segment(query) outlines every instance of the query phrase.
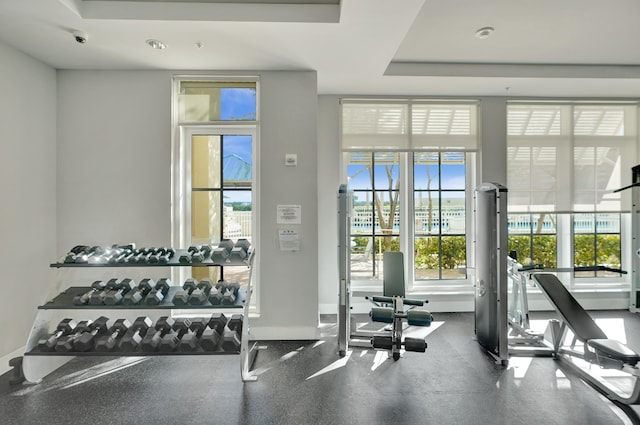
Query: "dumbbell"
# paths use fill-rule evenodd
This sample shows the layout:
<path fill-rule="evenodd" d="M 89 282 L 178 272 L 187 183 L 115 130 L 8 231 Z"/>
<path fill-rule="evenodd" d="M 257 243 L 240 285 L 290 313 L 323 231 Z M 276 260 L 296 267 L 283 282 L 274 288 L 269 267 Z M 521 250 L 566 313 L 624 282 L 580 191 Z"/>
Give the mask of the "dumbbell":
<path fill-rule="evenodd" d="M 101 255 L 104 251 L 101 247 L 95 246 L 77 245 L 65 256 L 64 263 L 87 263 L 90 257 L 96 255 Z"/>
<path fill-rule="evenodd" d="M 191 324 L 189 328 L 195 334 L 197 338 L 200 338 L 205 330 L 206 330 L 209 324 L 210 320 L 210 318 L 198 317 L 200 318 L 191 318 Z"/>
<path fill-rule="evenodd" d="M 203 253 L 204 259 L 202 260 L 206 260 L 208 258 L 210 258 L 211 252 L 213 248 L 212 246 L 208 244 L 205 244 L 200 247 L 200 251 Z"/>
<path fill-rule="evenodd" d="M 166 254 L 168 249 L 168 248 L 164 247 L 161 247 L 157 248 L 149 255 L 148 260 L 149 263 L 159 263 L 159 260 L 161 256 Z"/>
<path fill-rule="evenodd" d="M 225 263 L 229 257 L 230 253 L 234 246 L 234 242 L 229 239 L 224 239 L 219 242 L 217 247 L 212 250 L 211 254 L 211 258 L 214 263 Z"/>
<path fill-rule="evenodd" d="M 57 340 L 55 347 L 55 351 L 60 352 L 68 352 L 73 351 L 74 347 L 75 341 L 82 333 L 91 331 L 91 320 L 83 320 L 78 323 L 72 333 L 61 337 Z"/>
<path fill-rule="evenodd" d="M 136 288 L 136 283 L 132 279 L 126 278 L 117 284 L 116 288 L 108 292 L 103 299 L 103 303 L 106 305 L 115 305 L 119 304 L 123 299 L 125 294 Z"/>
<path fill-rule="evenodd" d="M 167 352 L 174 351 L 180 342 L 178 334 L 174 329 L 176 321 L 167 316 L 159 318 L 155 326 L 157 330 L 161 331 L 161 340 L 158 349 L 163 352 Z M 182 320 L 183 323 L 186 320 Z M 188 325 L 186 327 L 188 330 Z"/>
<path fill-rule="evenodd" d="M 152 352 L 156 351 L 158 347 L 161 340 L 161 335 L 160 331 L 156 330 L 155 328 L 151 327 L 146 332 L 139 344 L 141 351 L 146 352 Z"/>
<path fill-rule="evenodd" d="M 76 263 L 83 264 L 88 263 L 90 257 L 101 254 L 105 251 L 99 246 L 93 246 L 87 251 L 76 255 L 73 262 Z"/>
<path fill-rule="evenodd" d="M 102 291 L 96 291 L 92 293 L 89 298 L 88 305 L 102 305 L 106 296 L 109 292 L 109 291 L 113 290 L 117 288 L 118 283 L 117 279 L 114 278 L 107 281 Z"/>
<path fill-rule="evenodd" d="M 118 346 L 119 346 L 120 351 L 127 352 L 132 352 L 138 347 L 145 336 L 148 330 L 153 324 L 151 318 L 142 315 L 135 320 L 129 329 L 121 339 Z"/>
<path fill-rule="evenodd" d="M 235 244 L 233 249 L 231 250 L 230 257 L 230 261 L 244 261 L 248 257 L 249 251 L 251 244 L 247 239 L 238 239 Z"/>
<path fill-rule="evenodd" d="M 142 255 L 143 248 L 135 248 L 131 250 L 130 250 L 129 254 L 125 257 L 123 262 L 126 263 L 130 263 L 134 264 L 138 262 L 138 257 L 141 253 Z"/>
<path fill-rule="evenodd" d="M 54 350 L 57 342 L 60 337 L 71 334 L 74 330 L 78 324 L 72 318 L 66 318 L 61 320 L 56 327 L 56 332 L 45 338 L 38 340 L 37 346 L 39 351 L 50 351 Z"/>
<path fill-rule="evenodd" d="M 193 352 L 198 350 L 199 346 L 199 337 L 198 333 L 201 328 L 204 332 L 203 323 L 206 327 L 206 322 L 204 323 L 196 321 L 194 326 L 194 322 L 187 318 L 177 318 L 173 328 L 178 333 L 179 343 L 177 349 L 182 352 Z M 161 350 L 162 348 L 162 342 L 161 344 Z"/>
<path fill-rule="evenodd" d="M 237 280 L 232 280 L 227 282 L 222 295 L 221 302 L 224 305 L 231 305 L 235 304 L 237 299 L 240 286 Z"/>
<path fill-rule="evenodd" d="M 76 245 L 67 253 L 63 261 L 65 263 L 74 263 L 75 261 L 75 257 L 80 254 L 89 252 L 90 248 L 89 246 L 83 245 Z"/>
<path fill-rule="evenodd" d="M 175 323 L 173 319 L 167 316 L 161 316 L 156 322 L 153 328 L 149 328 L 140 343 L 141 350 L 145 352 L 152 352 L 157 351 L 165 335 L 174 335 L 172 328 Z M 177 346 L 177 341 L 174 342 Z"/>
<path fill-rule="evenodd" d="M 117 263 L 125 263 L 129 257 L 133 254 L 133 249 L 129 248 L 125 248 L 117 257 L 114 262 Z"/>
<path fill-rule="evenodd" d="M 119 338 L 122 338 L 124 334 L 128 331 L 131 326 L 130 320 L 120 318 L 116 320 L 107 335 L 100 336 L 95 342 L 95 346 L 94 348 L 96 352 L 106 352 L 111 351 L 115 348 L 118 343 Z"/>
<path fill-rule="evenodd" d="M 146 254 L 147 250 L 146 248 L 138 248 L 133 250 L 132 249 L 132 254 L 128 257 L 126 258 L 126 262 L 129 263 L 135 264 L 139 262 L 140 258 Z"/>
<path fill-rule="evenodd" d="M 146 252 L 146 248 L 138 248 L 133 250 L 132 249 L 132 253 L 133 254 L 128 257 L 126 262 L 134 264 L 138 263 L 139 258 Z"/>
<path fill-rule="evenodd" d="M 173 297 L 172 301 L 175 306 L 187 305 L 189 302 L 189 298 L 192 292 L 196 289 L 198 285 L 198 281 L 193 278 L 187 278 L 184 283 L 181 290 L 176 291 Z"/>
<path fill-rule="evenodd" d="M 213 305 L 220 305 L 222 301 L 222 296 L 224 292 L 224 288 L 226 287 L 226 281 L 221 279 L 217 281 L 215 286 L 210 290 L 208 298 L 210 303 Z"/>
<path fill-rule="evenodd" d="M 209 296 L 209 300 L 212 305 L 232 305 L 236 303 L 240 286 L 236 280 L 227 281 L 223 280 L 219 280 L 214 288 L 210 291 Z"/>
<path fill-rule="evenodd" d="M 199 282 L 197 283 L 197 287 L 190 294 L 187 302 L 191 305 L 200 305 L 204 304 L 207 300 L 210 292 L 213 287 L 213 281 L 209 278 L 204 278 Z"/>
<path fill-rule="evenodd" d="M 130 243 L 122 245 L 114 244 L 113 243 L 112 248 L 118 248 L 126 250 L 131 250 L 131 251 L 136 249 L 136 245 L 134 242 L 130 242 Z"/>
<path fill-rule="evenodd" d="M 218 305 L 222 304 L 226 305 L 230 305 L 234 304 L 237 298 L 239 287 L 239 283 L 236 281 L 232 281 L 218 280 L 215 287 L 210 290 L 209 296 L 209 300 L 212 305 Z"/>
<path fill-rule="evenodd" d="M 100 292 L 104 290 L 106 285 L 103 281 L 97 280 L 92 283 L 91 286 L 92 289 L 88 291 L 83 294 L 76 295 L 73 299 L 73 305 L 84 305 L 88 303 L 92 295 L 96 292 Z"/>
<path fill-rule="evenodd" d="M 97 336 L 101 336 L 107 333 L 111 327 L 111 323 L 109 319 L 105 316 L 101 316 L 90 324 L 91 332 L 85 332 L 78 336 L 74 343 L 74 351 L 78 351 L 83 352 L 91 350 L 93 347 Z"/>
<path fill-rule="evenodd" d="M 120 248 L 112 246 L 111 248 L 106 249 L 104 253 L 99 257 L 95 257 L 97 260 L 92 262 L 96 263 L 111 263 L 111 264 L 115 263 L 118 257 L 124 250 Z"/>
<path fill-rule="evenodd" d="M 200 346 L 206 351 L 217 351 L 220 341 L 227 323 L 227 317 L 222 313 L 213 313 L 208 322 L 208 328 L 205 329 L 200 337 Z"/>
<path fill-rule="evenodd" d="M 176 251 L 172 248 L 167 248 L 164 253 L 159 256 L 158 258 L 158 262 L 162 264 L 167 264 L 171 258 L 175 255 Z"/>
<path fill-rule="evenodd" d="M 229 352 L 236 352 L 240 351 L 241 345 L 242 326 L 243 318 L 243 314 L 233 314 L 229 320 L 225 329 L 222 336 L 221 343 L 221 347 L 224 351 Z"/>
<path fill-rule="evenodd" d="M 188 264 L 192 262 L 192 253 L 193 255 L 192 247 L 190 247 L 187 251 L 180 255 L 179 260 L 180 263 L 184 264 Z"/>
<path fill-rule="evenodd" d="M 148 278 L 143 278 L 140 282 L 135 290 L 130 291 L 125 294 L 121 304 L 125 305 L 136 305 L 140 303 L 156 286 L 155 280 Z"/>
<path fill-rule="evenodd" d="M 97 248 L 87 259 L 87 263 L 92 264 L 101 264 L 106 263 L 108 258 L 110 258 L 111 252 L 112 252 L 110 248 L 97 247 Z"/>
<path fill-rule="evenodd" d="M 180 339 L 180 343 L 178 349 L 180 351 L 191 351 L 189 352 L 197 351 L 200 346 L 201 338 L 203 334 L 207 329 L 210 319 L 204 318 L 193 318 L 189 327 L 190 332 L 184 334 Z"/>
<path fill-rule="evenodd" d="M 151 248 L 145 248 L 141 254 L 141 255 L 137 257 L 137 262 L 145 264 L 150 262 L 150 257 L 155 254 L 158 250 L 160 248 L 153 247 L 149 247 Z"/>
<path fill-rule="evenodd" d="M 171 279 L 167 278 L 161 278 L 156 284 L 154 288 L 147 295 L 144 300 L 144 303 L 148 305 L 157 305 L 162 303 L 172 285 Z"/>
<path fill-rule="evenodd" d="M 203 245 L 199 247 L 193 246 L 189 247 L 189 251 L 191 252 L 191 262 L 196 263 L 201 263 L 206 260 L 209 256 L 211 252 L 211 247 L 208 245 Z"/>

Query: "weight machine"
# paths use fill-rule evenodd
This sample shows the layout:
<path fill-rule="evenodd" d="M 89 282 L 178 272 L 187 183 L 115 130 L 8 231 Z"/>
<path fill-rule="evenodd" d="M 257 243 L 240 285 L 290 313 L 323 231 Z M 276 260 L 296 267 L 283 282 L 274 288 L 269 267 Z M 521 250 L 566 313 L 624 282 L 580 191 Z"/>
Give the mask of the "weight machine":
<path fill-rule="evenodd" d="M 574 271 L 579 269 L 527 269 L 507 256 L 507 189 L 503 186 L 491 183 L 484 183 L 475 190 L 476 241 L 475 332 L 478 341 L 499 364 L 506 365 L 511 355 L 539 356 L 551 356 L 564 361 L 584 380 L 604 393 L 608 398 L 625 405 L 640 403 L 640 355 L 619 342 L 608 338 L 557 277 L 548 271 Z M 544 334 L 534 334 L 529 328 L 529 322 L 526 287 L 529 279 L 533 280 L 556 311 L 558 318 L 549 321 Z M 588 269 L 595 270 L 613 270 L 607 267 L 596 266 Z"/>
<path fill-rule="evenodd" d="M 615 190 L 614 193 L 620 192 L 626 190 L 632 190 L 632 196 L 631 225 L 632 229 L 632 246 L 634 251 L 632 255 L 632 271 L 629 310 L 634 313 L 640 312 L 640 247 L 640 165 L 637 165 L 632 168 L 632 184 Z"/>
<path fill-rule="evenodd" d="M 551 356 L 554 348 L 545 340 L 544 335 L 534 332 L 530 329 L 527 288 L 528 280 L 523 268 L 516 260 L 508 256 L 507 219 L 507 188 L 501 185 L 492 183 L 483 183 L 474 191 L 475 217 L 475 263 L 476 271 L 474 304 L 475 308 L 475 336 L 478 341 L 496 361 L 496 363 L 506 365 L 510 356 Z"/>
<path fill-rule="evenodd" d="M 351 297 L 350 264 L 351 240 L 350 232 L 352 196 L 348 191 L 346 185 L 341 185 L 338 194 L 339 239 L 338 246 L 339 281 L 338 308 L 338 350 L 340 356 L 345 356 L 349 346 L 387 350 L 394 360 L 399 360 L 403 345 L 406 351 L 426 352 L 427 344 L 423 338 L 402 337 L 406 322 L 410 326 L 430 326 L 433 318 L 428 311 L 413 308 L 423 306 L 427 301 L 409 299 L 405 297 L 404 261 L 402 252 L 383 252 L 383 296 L 365 297 L 375 304 L 370 313 L 371 321 L 386 324 L 379 329 L 369 330 L 358 328 L 355 320 L 351 315 Z M 405 306 L 409 307 L 406 311 Z"/>

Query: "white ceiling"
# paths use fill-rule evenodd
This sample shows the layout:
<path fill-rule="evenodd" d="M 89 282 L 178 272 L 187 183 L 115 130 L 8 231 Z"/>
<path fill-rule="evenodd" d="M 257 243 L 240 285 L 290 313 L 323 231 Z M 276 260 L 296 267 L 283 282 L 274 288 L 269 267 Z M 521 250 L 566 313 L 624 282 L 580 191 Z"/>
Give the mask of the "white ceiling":
<path fill-rule="evenodd" d="M 640 2 L 633 0 L 460 0 L 272 0 L 203 0 L 147 0 L 135 2 L 123 0 L 0 0 L 0 40 L 56 68 L 63 69 L 142 69 L 227 71 L 240 70 L 317 70 L 320 94 L 473 96 L 486 95 L 576 97 L 640 97 Z M 476 30 L 487 26 L 495 27 L 495 32 L 484 41 L 474 37 Z M 144 42 L 151 38 L 160 39 L 169 46 L 163 50 L 153 50 Z M 76 29 L 88 34 L 87 44 L 77 44 L 71 34 Z"/>

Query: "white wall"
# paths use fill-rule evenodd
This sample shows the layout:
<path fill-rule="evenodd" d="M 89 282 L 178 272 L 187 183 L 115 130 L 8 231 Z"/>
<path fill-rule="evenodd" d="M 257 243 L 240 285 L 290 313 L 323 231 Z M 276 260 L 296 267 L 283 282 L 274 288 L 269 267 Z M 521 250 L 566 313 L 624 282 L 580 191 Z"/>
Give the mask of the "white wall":
<path fill-rule="evenodd" d="M 135 242 L 141 246 L 170 245 L 171 89 L 171 71 L 58 71 L 58 245 L 58 255 L 62 255 L 76 244 L 99 244 Z M 260 263 L 258 279 L 261 317 L 252 322 L 252 333 L 258 339 L 310 339 L 316 336 L 318 319 L 317 256 L 316 140 L 317 86 L 315 72 L 261 72 L 261 132 L 259 136 L 260 243 L 257 247 L 257 258 Z M 285 253 L 276 250 L 276 208 L 277 204 L 297 204 L 302 206 L 302 224 L 297 227 L 303 243 L 301 252 Z M 170 272 L 154 269 L 115 269 L 120 273 L 157 278 Z M 284 153 L 298 153 L 299 166 L 284 167 Z M 64 273 L 74 279 L 87 270 L 69 272 L 68 268 Z"/>
<path fill-rule="evenodd" d="M 58 231 L 57 249 L 60 256 L 77 244 L 99 245 L 134 242 L 141 246 L 169 245 L 171 227 L 170 218 L 171 196 L 170 188 L 171 144 L 171 74 L 164 72 L 119 71 L 75 71 L 59 70 L 58 75 L 58 204 L 57 225 Z"/>
<path fill-rule="evenodd" d="M 490 182 L 506 185 L 507 181 L 507 126 L 506 121 L 507 111 L 506 104 L 507 98 L 496 97 L 494 98 L 482 98 L 480 105 L 480 125 L 481 143 L 480 156 L 477 178 L 477 183 Z"/>
<path fill-rule="evenodd" d="M 337 198 L 340 181 L 340 164 L 341 160 L 339 148 L 339 96 L 322 95 L 318 97 L 318 184 L 317 191 L 319 210 L 320 210 L 318 223 L 319 235 L 318 245 L 319 259 L 319 274 L 318 278 L 319 288 L 320 313 L 334 314 L 337 312 L 339 275 L 338 270 L 338 207 Z"/>
<path fill-rule="evenodd" d="M 5 45 L 0 43 L 0 116 L 2 120 L 0 127 L 1 152 L 0 157 L 0 196 L 2 203 L 0 210 L 0 279 L 2 290 L 0 301 L 0 317 L 2 324 L 0 335 L 0 374 L 6 370 L 8 357 L 23 354 L 15 351 L 23 347 L 26 342 L 36 314 L 36 308 L 45 301 L 48 294 L 48 285 L 53 274 L 48 265 L 55 258 L 56 220 L 56 193 L 55 189 L 56 165 L 56 70 Z"/>
<path fill-rule="evenodd" d="M 316 159 L 317 131 L 317 80 L 315 72 L 261 72 L 260 171 L 260 277 L 260 290 L 262 317 L 256 324 L 255 334 L 260 338 L 271 339 L 309 339 L 317 337 L 319 319 L 318 312 L 318 236 L 317 163 Z M 298 252 L 282 252 L 277 249 L 277 231 L 282 228 L 289 228 L 299 231 L 302 249 Z M 301 225 L 285 226 L 276 224 L 277 205 L 301 205 Z M 295 167 L 284 166 L 286 153 L 297 154 L 299 164 Z"/>

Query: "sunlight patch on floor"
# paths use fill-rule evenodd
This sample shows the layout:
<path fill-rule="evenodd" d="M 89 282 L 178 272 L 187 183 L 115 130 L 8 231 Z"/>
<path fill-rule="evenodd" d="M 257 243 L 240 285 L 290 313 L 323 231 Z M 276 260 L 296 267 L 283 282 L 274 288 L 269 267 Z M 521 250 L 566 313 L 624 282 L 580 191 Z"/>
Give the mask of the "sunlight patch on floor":
<path fill-rule="evenodd" d="M 308 380 L 324 374 L 343 367 L 347 364 L 353 351 L 349 349 L 345 356 L 336 361 L 312 375 L 305 379 Z"/>

